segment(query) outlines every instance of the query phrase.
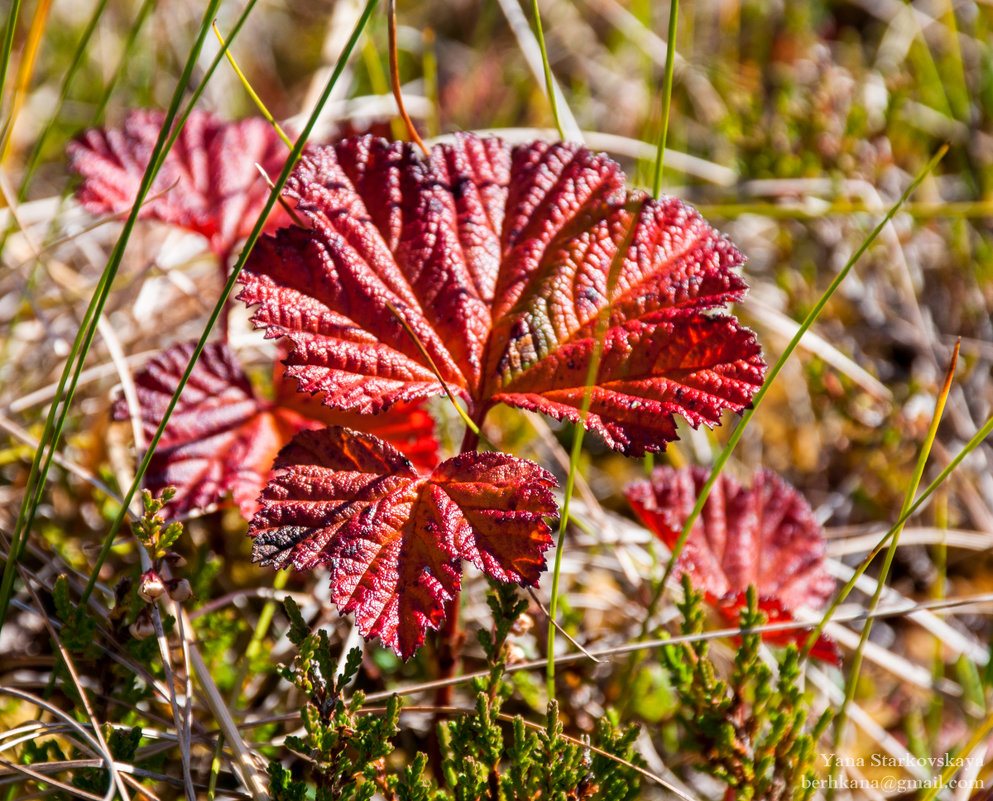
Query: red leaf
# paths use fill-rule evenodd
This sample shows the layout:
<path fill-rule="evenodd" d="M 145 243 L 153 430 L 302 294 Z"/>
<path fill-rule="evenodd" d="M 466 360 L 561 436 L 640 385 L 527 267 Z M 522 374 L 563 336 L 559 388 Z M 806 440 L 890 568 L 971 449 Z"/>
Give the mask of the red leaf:
<path fill-rule="evenodd" d="M 241 278 L 243 302 L 260 305 L 252 320 L 271 337 L 286 336 L 292 345 L 287 371 L 306 392 L 322 392 L 328 406 L 370 413 L 443 391 L 440 383 L 392 307 L 423 344 L 447 384 L 465 399 L 475 420 L 497 401 L 578 421 L 599 314 L 606 313 L 609 272 L 617 272 L 603 352 L 586 424 L 614 447 L 631 454 L 660 450 L 676 436 L 673 414 L 683 414 L 693 425 L 718 423 L 723 409 L 742 410 L 761 383 L 764 367 L 754 336 L 733 318 L 708 312 L 742 296 L 746 286 L 733 269 L 743 263 L 740 253 L 689 208 L 674 198 L 658 202 L 623 188 L 624 175 L 610 159 L 570 144 L 534 143 L 512 149 L 499 140 L 460 135 L 453 144 L 436 146 L 427 162 L 410 145 L 365 137 L 310 151 L 299 164 L 286 190 L 313 229 L 285 228 L 258 243 Z"/>
<path fill-rule="evenodd" d="M 283 167 L 288 151 L 268 121 L 255 117 L 232 123 L 221 122 L 207 112 L 192 111 L 151 188 L 149 197 L 160 195 L 144 205 L 139 215 L 183 227 L 208 237 L 212 251 L 219 256 L 227 255 L 238 241 L 249 234 L 265 204 L 270 190 L 254 164 L 259 163 L 274 180 Z M 77 197 L 89 211 L 100 214 L 130 212 L 165 116 L 162 112 L 153 110 L 131 110 L 120 129 L 89 129 L 68 146 L 71 167 L 84 178 Z"/>
<path fill-rule="evenodd" d="M 144 486 L 156 494 L 169 485 L 178 489 L 168 508 L 173 517 L 223 501 L 229 491 L 241 514 L 249 520 L 258 508 L 257 498 L 270 475 L 273 461 L 280 449 L 300 430 L 320 427 L 335 419 L 355 420 L 357 416 L 334 412 L 315 403 L 298 402 L 291 408 L 278 396 L 276 404 L 257 396 L 233 352 L 225 344 L 210 344 L 204 349 L 162 436 L 145 477 Z M 172 346 L 154 358 L 135 378 L 143 430 L 146 441 L 154 435 L 196 345 L 192 342 Z M 421 409 L 397 408 L 389 414 L 363 420 L 372 429 L 391 439 L 400 449 L 409 449 L 419 462 L 430 467 L 437 462 L 432 419 Z M 114 404 L 113 417 L 120 420 L 130 417 L 126 401 L 122 396 Z"/>
<path fill-rule="evenodd" d="M 256 537 L 254 555 L 259 563 L 305 570 L 321 563 L 330 566 L 332 596 L 342 614 L 353 612 L 360 631 L 367 638 L 377 636 L 406 660 L 423 642 L 426 629 L 437 629 L 445 618 L 444 606 L 460 588 L 460 561 L 465 558 L 492 577 L 505 582 L 535 583 L 544 567 L 543 553 L 551 544 L 550 530 L 543 518 L 556 516 L 556 505 L 549 489 L 556 482 L 549 473 L 531 462 L 498 453 L 464 453 L 439 465 L 429 476 L 420 476 L 396 449 L 372 436 L 336 426 L 321 430 L 300 432 L 280 453 L 275 466 L 284 470 L 268 483 L 261 498 L 261 509 L 251 522 L 250 533 Z"/>
<path fill-rule="evenodd" d="M 722 474 L 716 482 L 684 546 L 676 565 L 680 571 L 688 574 L 694 587 L 704 592 L 711 603 L 715 603 L 729 621 L 737 622 L 738 611 L 744 606 L 744 590 L 752 584 L 758 593 L 761 608 L 771 614 L 770 622 L 793 619 L 791 612 L 803 604 L 815 608 L 823 606 L 834 591 L 835 583 L 824 565 L 825 543 L 823 531 L 803 496 L 772 472 L 763 470 L 755 473 L 751 488 L 743 488 L 737 481 Z M 650 481 L 640 481 L 628 486 L 627 497 L 639 517 L 670 549 L 674 547 L 709 472 L 700 468 L 680 471 L 663 467 L 654 470 Z M 803 642 L 807 633 L 800 631 L 772 637 Z"/>
<path fill-rule="evenodd" d="M 721 616 L 731 625 L 738 625 L 740 621 L 740 613 L 748 607 L 745 591 L 730 593 L 722 598 L 716 599 L 709 595 L 705 596 L 707 601 L 716 607 Z M 836 642 L 826 635 L 820 635 L 811 649 L 810 653 L 814 658 L 840 666 L 843 658 Z M 764 613 L 768 624 L 790 622 L 795 620 L 791 612 L 787 611 L 779 600 L 774 598 L 763 598 L 758 600 L 758 609 Z M 771 631 L 763 634 L 763 639 L 777 645 L 784 646 L 794 643 L 802 646 L 809 637 L 810 632 L 804 629 L 791 629 L 780 631 Z"/>

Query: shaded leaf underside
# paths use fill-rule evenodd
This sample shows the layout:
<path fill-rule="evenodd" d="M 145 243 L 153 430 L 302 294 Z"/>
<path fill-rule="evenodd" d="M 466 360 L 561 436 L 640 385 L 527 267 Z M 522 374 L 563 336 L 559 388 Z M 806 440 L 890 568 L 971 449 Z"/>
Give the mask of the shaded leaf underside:
<path fill-rule="evenodd" d="M 595 379 L 586 423 L 612 446 L 632 455 L 661 449 L 676 436 L 672 414 L 683 414 L 693 425 L 718 423 L 723 409 L 742 410 L 761 382 L 764 368 L 754 336 L 732 318 L 709 311 L 741 297 L 746 286 L 734 270 L 743 261 L 737 250 L 678 199 L 655 201 L 623 189 L 624 176 L 612 160 L 573 145 L 536 143 L 512 149 L 501 141 L 460 134 L 452 144 L 436 146 L 426 161 L 409 144 L 364 137 L 308 151 L 286 189 L 311 229 L 287 228 L 259 241 L 242 276 L 241 300 L 258 307 L 253 320 L 270 337 L 286 336 L 292 344 L 287 373 L 307 392 L 323 392 L 325 404 L 370 413 L 442 391 L 434 372 L 403 323 L 423 345 L 449 388 L 462 396 L 476 419 L 498 402 L 578 421 L 600 317 L 605 325 L 604 350 Z"/>
<path fill-rule="evenodd" d="M 287 387 L 286 382 L 277 382 L 275 403 L 257 396 L 233 351 L 225 344 L 215 343 L 205 347 L 158 444 L 143 483 L 155 495 L 170 485 L 178 490 L 168 509 L 172 516 L 184 515 L 224 501 L 229 493 L 245 519 L 250 519 L 258 508 L 257 498 L 269 477 L 275 455 L 299 431 L 334 424 L 359 424 L 358 415 L 333 411 Z M 155 434 L 196 345 L 191 342 L 173 345 L 148 363 L 135 377 L 143 433 L 147 442 Z M 418 463 L 430 467 L 436 463 L 437 444 L 433 437 L 433 421 L 424 410 L 397 406 L 391 412 L 364 420 L 366 427 L 394 443 Z M 129 410 L 123 396 L 114 403 L 113 416 L 117 420 L 129 419 Z"/>
<path fill-rule="evenodd" d="M 557 508 L 549 489 L 555 482 L 551 475 L 535 464 L 500 453 L 465 453 L 443 462 L 428 475 L 419 475 L 399 452 L 377 438 L 337 426 L 319 430 L 302 432 L 280 453 L 275 466 L 283 470 L 266 486 L 250 531 L 255 538 L 255 559 L 263 564 L 304 569 L 326 564 L 331 572 L 332 596 L 342 614 L 353 612 L 360 631 L 366 638 L 377 636 L 406 660 L 423 642 L 426 629 L 438 629 L 445 616 L 445 603 L 453 599 L 460 587 L 461 560 L 467 560 L 497 580 L 535 584 L 545 564 L 543 553 L 552 543 L 545 517 L 554 517 Z"/>
<path fill-rule="evenodd" d="M 259 164 L 272 177 L 280 172 L 286 160 L 286 147 L 267 120 L 254 117 L 231 123 L 222 122 L 207 112 L 194 110 L 165 159 L 140 214 L 143 218 L 154 218 L 204 235 L 216 255 L 229 254 L 236 243 L 248 235 L 267 201 L 270 189 L 255 165 Z M 84 178 L 76 197 L 89 211 L 100 214 L 130 212 L 166 115 L 159 110 L 131 110 L 120 129 L 89 129 L 68 146 L 71 167 Z"/>
<path fill-rule="evenodd" d="M 775 474 L 765 470 L 755 473 L 750 489 L 722 474 L 716 482 L 678 558 L 677 571 L 688 574 L 694 587 L 705 594 L 729 622 L 737 623 L 738 611 L 744 607 L 747 586 L 754 586 L 771 623 L 792 619 L 792 611 L 801 606 L 821 608 L 835 590 L 835 582 L 826 568 L 824 533 L 803 496 Z M 671 549 L 675 545 L 709 472 L 701 467 L 683 470 L 661 467 L 654 470 L 650 480 L 636 482 L 627 489 L 627 497 L 639 518 Z M 831 641 L 823 637 L 813 655 L 834 660 L 838 651 Z M 773 641 L 805 641 L 804 631 L 768 635 Z"/>

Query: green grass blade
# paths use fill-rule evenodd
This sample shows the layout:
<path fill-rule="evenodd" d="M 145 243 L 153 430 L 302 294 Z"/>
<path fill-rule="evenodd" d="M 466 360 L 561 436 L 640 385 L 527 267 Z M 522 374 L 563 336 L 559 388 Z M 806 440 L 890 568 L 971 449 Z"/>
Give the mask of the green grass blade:
<path fill-rule="evenodd" d="M 657 200 L 661 194 L 664 157 L 670 113 L 674 66 L 676 30 L 678 15 L 678 0 L 671 0 L 663 90 L 661 129 L 659 138 L 653 178 L 653 195 Z"/>
<path fill-rule="evenodd" d="M 307 123 L 298 138 L 270 194 L 266 204 L 252 230 L 211 314 L 187 366 L 167 407 L 160 425 L 148 444 L 145 454 L 138 468 L 133 482 L 125 496 L 123 505 L 106 536 L 88 582 L 81 596 L 80 604 L 85 603 L 94 588 L 97 575 L 107 556 L 128 511 L 128 507 L 134 497 L 183 390 L 209 337 L 211 331 L 222 311 L 253 246 L 260 235 L 263 227 L 304 147 L 321 111 L 345 67 L 379 0 L 368 0 L 366 5 Z M 233 33 L 228 42 L 234 39 Z"/>
<path fill-rule="evenodd" d="M 851 257 L 808 314 L 779 358 L 769 371 L 763 384 L 755 395 L 750 409 L 745 412 L 716 461 L 678 538 L 661 581 L 655 591 L 646 621 L 654 614 L 655 608 L 693 526 L 702 511 L 711 490 L 732 453 L 769 389 L 806 332 L 814 323 L 830 299 L 855 265 L 908 198 L 931 172 L 947 151 L 948 146 L 944 145 L 936 153 Z"/>
<path fill-rule="evenodd" d="M 829 605 L 821 620 L 811 633 L 801 651 L 801 658 L 806 658 L 835 611 L 848 596 L 858 580 L 866 571 L 872 562 L 912 515 L 916 513 L 930 497 L 967 456 L 993 433 L 993 417 L 992 415 L 947 466 L 928 486 L 917 500 L 898 519 L 854 571 L 852 576 Z"/>
<path fill-rule="evenodd" d="M 993 729 L 993 715 L 989 715 L 985 720 L 974 732 L 958 752 L 963 760 L 960 764 L 956 759 L 949 760 L 937 781 L 930 784 L 920 801 L 933 801 L 950 780 L 960 769 L 965 763 L 964 759 L 970 755 L 988 736 Z M 981 787 L 983 783 L 979 782 L 975 787 Z"/>
<path fill-rule="evenodd" d="M 221 0 L 210 0 L 199 33 L 175 90 L 161 130 L 139 188 L 135 203 L 113 250 L 84 316 L 84 324 L 80 329 L 62 374 L 56 396 L 51 406 L 39 447 L 35 454 L 0 584 L 0 628 L 2 628 L 9 605 L 16 564 L 23 550 L 41 498 L 47 478 L 84 363 L 96 332 L 96 324 L 101 314 L 138 216 L 142 203 L 147 195 L 167 150 L 166 143 L 213 18 Z M 128 498 L 121 514 L 127 514 Z"/>
<path fill-rule="evenodd" d="M 131 62 L 131 55 L 136 43 L 140 32 L 145 22 L 154 8 L 156 0 L 144 0 L 134 21 L 128 29 L 128 34 L 123 47 L 121 57 L 116 70 L 105 88 L 95 112 L 93 124 L 98 124 L 102 121 L 111 97 L 115 88 Z"/>
<path fill-rule="evenodd" d="M 547 94 L 555 126 L 560 139 L 565 139 L 564 129 L 561 122 L 556 95 L 555 86 L 553 79 L 544 36 L 538 0 L 532 0 L 532 11 L 534 18 L 536 35 L 541 55 Z"/>
<path fill-rule="evenodd" d="M 3 106 L 3 95 L 6 84 L 6 79 L 8 72 L 12 50 L 14 34 L 16 29 L 21 4 L 21 0 L 13 0 L 9 9 L 0 58 L 0 110 Z M 13 120 L 9 120 L 7 125 L 12 125 Z"/>
<path fill-rule="evenodd" d="M 578 422 L 575 427 L 558 533 L 549 604 L 549 628 L 547 642 L 546 687 L 549 701 L 555 699 L 555 666 L 554 651 L 556 628 L 554 624 L 557 614 L 561 565 L 567 526 L 571 518 L 569 512 L 585 431 L 585 424 L 599 367 L 612 304 L 612 300 L 624 258 L 628 251 L 637 219 L 637 213 L 632 213 L 631 222 L 623 240 L 612 261 L 608 274 L 606 288 L 607 304 L 599 312 L 594 337 L 594 347 L 585 378 L 585 388 Z"/>
<path fill-rule="evenodd" d="M 932 418 L 918 457 L 913 474 L 907 488 L 901 510 L 902 517 L 912 505 L 927 463 L 950 390 L 958 357 L 961 342 L 957 342 L 942 390 L 938 397 Z M 872 626 L 871 616 L 862 627 L 858 645 L 853 655 L 852 663 L 846 677 L 845 695 L 836 717 L 833 741 L 835 753 L 841 741 L 847 724 L 847 710 L 854 697 L 861 669 L 864 651 Z M 870 615 L 876 610 L 895 555 L 903 525 L 899 524 L 891 538 L 880 574 L 877 580 L 877 585 L 870 602 L 868 611 Z M 831 765 L 830 777 L 836 776 L 839 768 L 839 763 L 835 759 Z M 834 783 L 828 783 L 828 798 L 833 797 Z"/>

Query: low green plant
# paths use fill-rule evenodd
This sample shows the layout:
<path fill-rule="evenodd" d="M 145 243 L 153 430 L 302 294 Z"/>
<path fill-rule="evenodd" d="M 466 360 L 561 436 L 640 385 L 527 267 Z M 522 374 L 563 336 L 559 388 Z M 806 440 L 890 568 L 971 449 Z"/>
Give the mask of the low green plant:
<path fill-rule="evenodd" d="M 388 769 L 403 703 L 394 695 L 382 709 L 364 708 L 365 694 L 357 690 L 347 697 L 344 692 L 361 667 L 362 651 L 355 648 L 348 655 L 340 675 L 336 676 L 330 640 L 324 630 L 310 634 L 296 604 L 289 597 L 283 604 L 291 625 L 287 636 L 299 649 L 292 665 L 281 670 L 283 676 L 309 698 L 302 713 L 305 735 L 286 738 L 287 747 L 303 757 L 310 767 L 304 771 L 287 770 L 278 759 L 269 763 L 270 791 L 275 801 L 298 801 L 303 798 L 330 799 L 368 799 L 377 792 L 391 801 L 472 801 L 485 798 L 506 801 L 540 799 L 623 801 L 638 797 L 640 776 L 635 766 L 643 764 L 634 749 L 637 726 L 620 730 L 609 713 L 598 720 L 590 746 L 565 734 L 555 701 L 549 702 L 543 726 L 500 712 L 514 690 L 506 678 L 508 640 L 513 624 L 528 606 L 511 585 L 494 585 L 487 599 L 494 618 L 493 630 L 479 630 L 478 638 L 488 662 L 488 675 L 475 679 L 475 707 L 464 710 L 437 709 L 453 717 L 438 724 L 439 776 L 433 779 L 427 771 L 429 757 L 419 752 L 402 772 Z"/>
<path fill-rule="evenodd" d="M 680 708 L 676 715 L 686 731 L 700 760 L 695 767 L 728 784 L 729 797 L 741 801 L 802 801 L 811 797 L 817 786 L 815 769 L 816 743 L 831 720 L 831 710 L 825 710 L 808 732 L 806 725 L 812 697 L 801 689 L 802 670 L 797 646 L 791 644 L 779 655 L 775 674 L 762 657 L 761 634 L 755 630 L 766 622 L 766 615 L 759 610 L 756 592 L 751 586 L 746 593 L 747 605 L 740 613 L 741 639 L 729 678 L 721 678 L 709 654 L 708 640 L 700 639 L 661 650 Z M 687 575 L 683 574 L 683 599 L 677 605 L 683 617 L 681 628 L 684 636 L 702 633 L 706 615 L 702 606 L 703 594 L 694 590 Z"/>

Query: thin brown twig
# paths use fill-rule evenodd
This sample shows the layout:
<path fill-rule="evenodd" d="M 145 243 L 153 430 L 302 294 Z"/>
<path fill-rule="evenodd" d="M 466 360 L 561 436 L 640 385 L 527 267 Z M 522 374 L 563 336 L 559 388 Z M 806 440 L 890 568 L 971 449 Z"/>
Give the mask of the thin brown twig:
<path fill-rule="evenodd" d="M 106 797 L 99 796 L 59 781 L 51 777 L 22 765 L 0 758 L 0 764 L 12 771 L 22 774 L 31 779 L 51 785 L 69 794 L 70 797 L 88 799 L 88 801 L 107 801 Z"/>
<path fill-rule="evenodd" d="M 557 622 L 552 619 L 547 609 L 538 597 L 533 587 L 526 587 L 527 592 L 545 616 L 549 624 L 551 625 L 582 653 L 595 663 L 599 663 L 602 661 L 593 655 L 563 628 Z"/>
<path fill-rule="evenodd" d="M 402 96 L 399 76 L 396 15 L 395 0 L 388 0 L 387 7 L 388 29 L 388 40 L 390 75 L 392 91 L 398 107 L 398 111 L 406 127 L 412 141 L 416 143 L 423 152 L 426 157 L 430 157 L 430 151 L 422 140 L 405 108 Z"/>

